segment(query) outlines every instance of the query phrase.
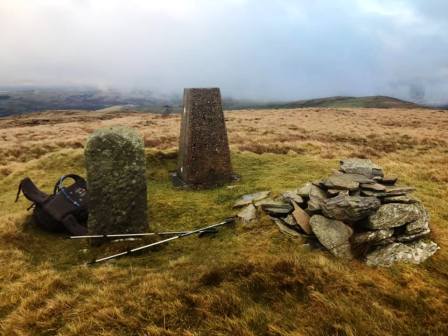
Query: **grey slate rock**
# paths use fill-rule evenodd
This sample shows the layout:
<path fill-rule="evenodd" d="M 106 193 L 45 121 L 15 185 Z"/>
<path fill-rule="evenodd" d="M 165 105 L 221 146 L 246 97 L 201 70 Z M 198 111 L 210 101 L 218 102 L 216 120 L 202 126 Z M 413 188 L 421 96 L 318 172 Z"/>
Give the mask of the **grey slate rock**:
<path fill-rule="evenodd" d="M 341 162 L 340 170 L 346 173 L 358 174 L 363 175 L 369 178 L 372 178 L 376 176 L 384 176 L 382 168 L 369 160 L 354 158 L 343 160 Z"/>
<path fill-rule="evenodd" d="M 310 190 L 311 192 L 312 183 L 308 183 L 310 182 L 307 183 L 297 190 L 297 194 L 303 198 L 307 199 L 309 198 Z"/>
<path fill-rule="evenodd" d="M 397 177 L 374 177 L 375 181 L 377 181 L 377 182 L 387 186 L 391 186 L 395 185 L 398 179 Z"/>
<path fill-rule="evenodd" d="M 377 212 L 369 217 L 369 219 L 366 224 L 367 228 L 376 230 L 383 229 L 393 228 L 402 226 L 415 221 L 419 219 L 421 215 L 421 208 L 413 204 L 407 204 L 390 203 L 381 206 Z"/>
<path fill-rule="evenodd" d="M 293 207 L 291 205 L 287 204 L 262 204 L 262 209 L 268 214 L 274 217 L 285 217 L 289 215 L 293 211 Z"/>
<path fill-rule="evenodd" d="M 298 204 L 302 204 L 304 203 L 304 199 L 299 195 L 298 195 L 296 191 L 287 191 L 281 194 L 284 201 L 291 203 L 292 200 Z"/>
<path fill-rule="evenodd" d="M 409 234 L 416 234 L 425 231 L 429 230 L 429 222 L 430 218 L 428 213 L 426 209 L 419 203 L 414 205 L 417 207 L 419 211 L 419 217 L 414 221 L 406 225 L 406 233 Z"/>
<path fill-rule="evenodd" d="M 287 235 L 298 238 L 303 236 L 300 233 L 295 230 L 291 228 L 287 225 L 281 219 L 277 218 L 272 218 L 274 222 L 277 226 L 281 232 Z"/>
<path fill-rule="evenodd" d="M 253 204 L 249 204 L 237 214 L 237 217 L 244 223 L 249 223 L 257 218 L 257 211 L 254 205 Z"/>
<path fill-rule="evenodd" d="M 396 196 L 407 195 L 407 194 L 415 191 L 415 188 L 411 187 L 387 187 L 385 193 L 386 195 L 384 196 Z"/>
<path fill-rule="evenodd" d="M 322 206 L 322 203 L 327 199 L 327 195 L 325 191 L 315 185 L 311 185 L 309 193 L 309 197 L 308 206 L 307 210 L 312 213 L 315 213 L 320 211 Z"/>
<path fill-rule="evenodd" d="M 384 229 L 386 230 L 381 230 L 369 231 L 356 234 L 352 237 L 352 241 L 353 243 L 358 245 L 365 244 L 375 244 L 377 243 L 385 240 L 392 237 L 394 233 L 394 229 Z"/>
<path fill-rule="evenodd" d="M 354 181 L 350 176 L 343 174 L 339 175 L 335 175 L 331 176 L 325 180 L 324 181 L 323 183 L 326 188 L 331 189 L 355 190 L 359 188 L 359 182 Z"/>
<path fill-rule="evenodd" d="M 416 199 L 406 195 L 401 195 L 403 196 L 390 196 L 382 198 L 382 203 L 400 203 L 409 204 L 416 203 L 418 202 Z"/>
<path fill-rule="evenodd" d="M 259 201 L 266 198 L 270 195 L 270 191 L 261 191 L 259 192 L 242 196 L 239 200 L 237 200 L 233 207 L 236 208 L 246 206 L 254 202 Z"/>
<path fill-rule="evenodd" d="M 123 127 L 113 127 L 96 130 L 88 139 L 85 150 L 85 161 L 86 165 L 89 196 L 88 206 L 89 210 L 88 228 L 90 233 L 95 234 L 134 233 L 146 232 L 148 228 L 147 209 L 147 193 L 146 162 L 143 139 L 134 130 Z"/>
<path fill-rule="evenodd" d="M 436 253 L 439 248 L 437 244 L 431 241 L 427 242 L 422 240 L 407 244 L 399 243 L 393 243 L 383 247 L 378 248 L 369 254 L 366 258 L 367 265 L 372 266 L 390 267 L 397 262 L 405 262 L 415 264 L 420 264 Z"/>
<path fill-rule="evenodd" d="M 428 228 L 428 229 L 421 231 L 420 232 L 411 234 L 412 233 L 407 233 L 396 237 L 396 241 L 401 242 L 406 242 L 413 241 L 417 239 L 421 238 L 430 234 L 431 230 Z"/>
<path fill-rule="evenodd" d="M 348 226 L 342 222 L 337 220 L 332 220 L 320 215 L 315 215 L 311 217 L 310 224 L 313 232 L 321 244 L 329 250 L 334 256 L 346 259 L 352 259 L 353 257 L 349 240 L 353 233 L 353 230 Z"/>
<path fill-rule="evenodd" d="M 344 221 L 353 222 L 361 220 L 371 215 L 380 207 L 381 203 L 377 198 L 373 197 L 350 196 L 344 195 L 340 195 L 322 202 L 322 211 L 324 215 L 330 218 Z"/>
<path fill-rule="evenodd" d="M 383 191 L 386 191 L 386 186 L 383 185 L 378 183 L 371 183 L 369 184 L 361 184 L 360 186 L 362 189 L 381 192 Z"/>

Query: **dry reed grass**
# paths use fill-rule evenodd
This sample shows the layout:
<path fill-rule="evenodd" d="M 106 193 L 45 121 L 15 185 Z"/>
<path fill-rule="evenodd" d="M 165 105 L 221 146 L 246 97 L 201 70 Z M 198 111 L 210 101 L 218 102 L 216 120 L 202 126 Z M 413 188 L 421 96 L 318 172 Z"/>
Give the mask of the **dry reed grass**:
<path fill-rule="evenodd" d="M 235 187 L 197 192 L 172 190 L 167 171 L 174 168 L 179 120 L 177 116 L 165 118 L 148 114 L 93 114 L 77 111 L 69 114 L 47 113 L 0 121 L 0 229 L 0 333 L 4 335 L 378 335 L 447 335 L 448 326 L 448 215 L 445 208 L 448 198 L 448 147 L 446 143 L 448 113 L 424 110 L 369 110 L 306 109 L 290 110 L 228 112 L 226 116 L 235 169 L 243 178 Z M 338 158 L 354 155 L 372 158 L 403 182 L 417 187 L 417 194 L 431 212 L 433 235 L 442 248 L 433 258 L 420 266 L 398 265 L 389 269 L 370 268 L 361 263 L 336 260 L 326 252 L 308 248 L 305 241 L 291 239 L 279 233 L 268 218 L 261 216 L 259 223 L 222 230 L 215 238 L 188 238 L 154 251 L 94 267 L 82 266 L 83 262 L 95 256 L 115 252 L 126 246 L 112 244 L 90 251 L 85 243 L 69 241 L 40 231 L 30 223 L 25 200 L 13 204 L 18 181 L 26 174 L 36 180 L 43 189 L 50 190 L 57 177 L 66 172 L 84 173 L 82 150 L 87 135 L 97 127 L 115 124 L 126 125 L 140 129 L 148 148 L 149 200 L 152 230 L 176 230 L 201 226 L 232 214 L 231 204 L 239 195 L 256 190 L 267 189 L 279 192 L 328 174 L 336 167 Z M 162 154 L 153 149 L 164 149 Z"/>

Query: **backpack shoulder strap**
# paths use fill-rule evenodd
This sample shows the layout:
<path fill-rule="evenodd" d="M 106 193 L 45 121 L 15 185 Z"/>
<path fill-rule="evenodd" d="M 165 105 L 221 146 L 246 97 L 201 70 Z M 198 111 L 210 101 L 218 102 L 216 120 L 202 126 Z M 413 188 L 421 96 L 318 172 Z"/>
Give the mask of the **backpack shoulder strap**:
<path fill-rule="evenodd" d="M 16 203 L 17 202 L 22 191 L 26 198 L 32 202 L 40 205 L 47 201 L 50 196 L 47 194 L 38 189 L 36 185 L 34 184 L 30 178 L 26 177 L 20 182 L 16 199 Z"/>
<path fill-rule="evenodd" d="M 72 214 L 69 214 L 62 219 L 62 222 L 65 228 L 72 234 L 78 236 L 82 236 L 87 234 L 87 229 L 84 225 L 83 227 Z"/>

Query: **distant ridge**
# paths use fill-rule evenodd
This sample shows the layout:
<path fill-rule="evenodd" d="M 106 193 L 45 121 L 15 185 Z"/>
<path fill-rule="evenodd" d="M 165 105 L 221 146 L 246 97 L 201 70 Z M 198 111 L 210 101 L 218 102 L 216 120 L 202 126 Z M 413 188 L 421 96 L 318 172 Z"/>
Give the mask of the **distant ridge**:
<path fill-rule="evenodd" d="M 280 108 L 308 108 L 312 107 L 331 108 L 428 108 L 411 102 L 410 102 L 391 97 L 385 96 L 350 97 L 348 96 L 337 96 L 333 97 L 306 100 L 302 100 L 280 104 L 272 104 L 271 107 Z"/>

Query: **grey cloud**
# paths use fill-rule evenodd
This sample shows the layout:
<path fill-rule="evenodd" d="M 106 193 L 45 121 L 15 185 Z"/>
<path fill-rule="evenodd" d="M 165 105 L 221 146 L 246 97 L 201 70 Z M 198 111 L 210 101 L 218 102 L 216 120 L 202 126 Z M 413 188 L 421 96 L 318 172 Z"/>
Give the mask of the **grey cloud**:
<path fill-rule="evenodd" d="M 196 1 L 168 0 L 161 2 L 137 0 L 43 0 L 38 2 L 30 0 L 3 0 L 0 4 L 0 31 L 4 32 L 3 51 L 0 55 L 0 84 L 93 85 L 100 87 L 131 88 L 141 87 L 164 93 L 179 93 L 183 87 L 202 86 L 220 86 L 226 95 L 242 98 L 273 99 L 296 99 L 335 95 L 392 95 L 407 99 L 424 99 L 428 102 L 448 102 L 448 38 L 446 34 L 448 11 L 446 1 L 318 0 L 313 2 L 288 0 L 279 1 L 255 0 Z M 423 98 L 415 93 L 420 90 L 425 93 Z"/>

